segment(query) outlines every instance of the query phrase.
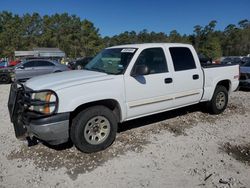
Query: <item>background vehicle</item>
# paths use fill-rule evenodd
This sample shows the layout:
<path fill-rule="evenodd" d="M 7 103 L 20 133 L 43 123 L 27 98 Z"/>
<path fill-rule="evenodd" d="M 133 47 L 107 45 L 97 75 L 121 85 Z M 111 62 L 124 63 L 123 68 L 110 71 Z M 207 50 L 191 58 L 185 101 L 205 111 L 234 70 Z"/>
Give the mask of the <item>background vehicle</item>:
<path fill-rule="evenodd" d="M 0 64 L 0 84 L 7 84 L 11 82 L 11 76 L 13 72 L 13 69 L 8 66 L 9 65 L 7 61 L 1 61 Z"/>
<path fill-rule="evenodd" d="M 5 69 L 0 69 L 0 84 L 7 84 L 11 82 L 11 75 L 13 71 L 12 70 L 8 68 L 3 68 Z"/>
<path fill-rule="evenodd" d="M 8 62 L 7 61 L 4 61 L 0 62 L 0 69 L 8 67 Z"/>
<path fill-rule="evenodd" d="M 239 86 L 242 88 L 246 88 L 250 89 L 250 59 L 249 57 L 249 61 L 244 64 L 240 67 L 240 82 Z"/>
<path fill-rule="evenodd" d="M 150 43 L 148 44 L 139 44 L 116 46 L 103 50 L 85 66 L 85 70 L 46 75 L 34 78 L 29 80 L 20 86 L 14 83 L 11 88 L 8 105 L 11 119 L 14 125 L 16 136 L 21 137 L 32 135 L 44 141 L 54 145 L 60 144 L 66 142 L 71 139 L 75 146 L 80 150 L 88 153 L 103 150 L 112 144 L 116 136 L 118 122 L 122 122 L 137 118 L 194 104 L 205 102 L 209 110 L 213 114 L 218 114 L 224 111 L 228 102 L 228 95 L 233 91 L 237 89 L 239 82 L 239 65 L 207 65 L 202 67 L 195 49 L 191 45 L 185 44 L 159 43 Z M 77 93 L 73 98 L 71 93 Z"/>
<path fill-rule="evenodd" d="M 221 64 L 237 64 L 242 65 L 244 63 L 240 57 L 227 57 L 221 61 Z"/>
<path fill-rule="evenodd" d="M 15 80 L 24 81 L 32 77 L 41 75 L 46 74 L 60 72 L 69 70 L 67 66 L 65 65 L 63 65 L 54 61 L 43 59 L 32 59 L 23 62 L 17 65 L 14 70 L 15 76 Z"/>
<path fill-rule="evenodd" d="M 68 64 L 71 69 L 76 70 L 80 70 L 84 68 L 87 63 L 93 59 L 93 57 L 84 57 L 86 58 L 77 59 L 79 60 L 69 62 L 69 64 Z"/>
<path fill-rule="evenodd" d="M 12 60 L 14 61 L 10 61 L 8 65 L 9 66 L 15 66 L 19 64 L 20 62 L 21 64 L 21 60 Z"/>
<path fill-rule="evenodd" d="M 250 57 L 243 57 L 242 59 L 243 65 L 248 62 L 250 62 Z"/>
<path fill-rule="evenodd" d="M 212 58 L 210 58 L 206 56 L 203 54 L 198 54 L 199 60 L 202 65 L 207 65 L 212 64 Z"/>

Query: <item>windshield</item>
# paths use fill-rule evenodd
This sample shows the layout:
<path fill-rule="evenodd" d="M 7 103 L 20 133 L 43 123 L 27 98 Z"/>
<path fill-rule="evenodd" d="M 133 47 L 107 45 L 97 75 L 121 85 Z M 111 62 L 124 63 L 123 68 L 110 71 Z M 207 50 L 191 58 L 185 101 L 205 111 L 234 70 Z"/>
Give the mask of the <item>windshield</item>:
<path fill-rule="evenodd" d="M 111 49 L 106 49 L 101 52 L 88 63 L 85 67 L 85 69 L 94 71 L 103 72 L 109 74 L 123 74 L 132 58 L 134 55 L 137 49 L 133 48 L 115 48 Z"/>

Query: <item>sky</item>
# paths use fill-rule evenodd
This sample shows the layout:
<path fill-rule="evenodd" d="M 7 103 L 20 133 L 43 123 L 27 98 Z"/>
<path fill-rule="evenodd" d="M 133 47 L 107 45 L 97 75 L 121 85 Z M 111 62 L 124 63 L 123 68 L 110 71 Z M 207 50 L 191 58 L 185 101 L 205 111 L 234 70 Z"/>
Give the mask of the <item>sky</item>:
<path fill-rule="evenodd" d="M 229 24 L 236 24 L 241 20 L 246 19 L 250 20 L 250 0 L 173 0 L 169 1 L 165 0 L 0 0 L 0 11 L 9 11 L 15 14 L 24 15 L 22 14 L 37 12 L 41 15 L 49 15 L 57 13 L 64 13 L 73 14 L 78 16 L 82 19 L 89 19 L 98 28 L 102 36 L 111 36 L 119 34 L 125 31 L 134 31 L 138 32 L 144 29 L 149 31 L 170 33 L 168 32 L 175 30 L 182 34 L 189 34 L 193 33 L 193 27 L 196 25 L 206 26 L 212 19 L 218 21 L 216 29 L 222 30 Z"/>

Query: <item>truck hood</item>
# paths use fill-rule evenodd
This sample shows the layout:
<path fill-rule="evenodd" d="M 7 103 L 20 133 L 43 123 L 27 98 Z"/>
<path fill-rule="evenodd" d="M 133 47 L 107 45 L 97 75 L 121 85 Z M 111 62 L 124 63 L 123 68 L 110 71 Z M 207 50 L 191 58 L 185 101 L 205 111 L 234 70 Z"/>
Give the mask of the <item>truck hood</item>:
<path fill-rule="evenodd" d="M 76 85 L 94 82 L 99 81 L 106 79 L 110 79 L 112 76 L 105 73 L 83 70 L 76 70 L 72 71 L 68 71 L 57 73 L 48 74 L 40 76 L 35 77 L 28 80 L 24 85 L 33 90 L 37 90 L 50 89 L 55 91 L 58 90 Z"/>

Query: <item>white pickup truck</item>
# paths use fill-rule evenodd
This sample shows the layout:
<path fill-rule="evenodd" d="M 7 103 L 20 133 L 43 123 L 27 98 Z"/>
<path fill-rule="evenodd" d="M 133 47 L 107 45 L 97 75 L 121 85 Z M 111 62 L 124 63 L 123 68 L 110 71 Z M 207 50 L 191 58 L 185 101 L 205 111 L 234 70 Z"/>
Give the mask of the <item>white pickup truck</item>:
<path fill-rule="evenodd" d="M 23 84 L 17 83 L 12 84 L 8 104 L 11 120 L 14 125 L 16 137 L 20 138 L 27 137 L 34 137 L 53 145 L 60 144 L 71 140 L 76 147 L 83 152 L 89 153 L 102 150 L 110 146 L 115 139 L 117 130 L 118 123 L 145 116 L 186 106 L 202 102 L 206 102 L 211 113 L 218 114 L 224 111 L 228 102 L 228 94 L 237 89 L 239 82 L 239 65 L 201 67 L 197 54 L 193 47 L 187 44 L 161 43 L 151 43 L 149 44 L 136 44 L 117 46 L 107 48 L 102 51 L 91 61 L 86 65 L 85 70 L 71 71 L 35 77 Z"/>

